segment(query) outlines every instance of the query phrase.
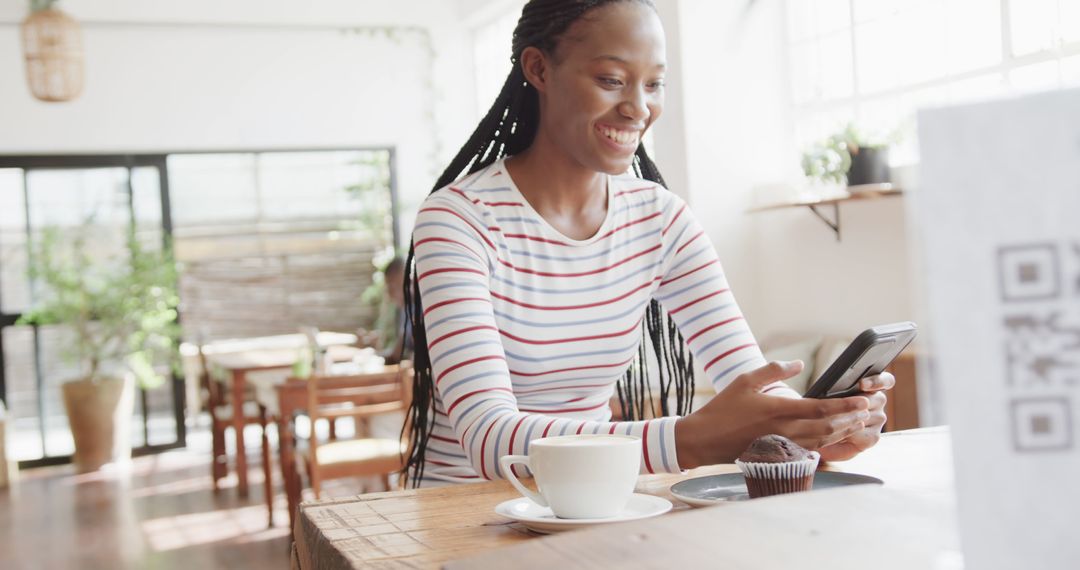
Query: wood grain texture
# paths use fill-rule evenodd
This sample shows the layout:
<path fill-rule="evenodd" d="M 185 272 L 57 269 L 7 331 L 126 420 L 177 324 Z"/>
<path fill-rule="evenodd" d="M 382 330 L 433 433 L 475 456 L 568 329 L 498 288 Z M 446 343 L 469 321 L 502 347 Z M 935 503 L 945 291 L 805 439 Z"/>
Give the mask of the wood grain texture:
<path fill-rule="evenodd" d="M 857 486 L 779 496 L 692 511 L 645 521 L 592 528 L 531 541 L 509 548 L 496 550 L 443 566 L 449 570 L 478 570 L 514 568 L 518 570 L 589 568 L 731 568 L 746 569 L 826 568 L 840 570 L 935 568 L 942 558 L 959 549 L 953 512 L 943 503 L 876 486 Z"/>
<path fill-rule="evenodd" d="M 652 520 L 596 528 L 541 539 L 517 523 L 502 519 L 492 511 L 498 503 L 519 496 L 505 481 L 366 495 L 302 504 L 296 524 L 297 559 L 301 568 L 436 568 L 460 559 L 465 567 L 516 567 L 527 557 L 541 557 L 572 537 L 613 532 L 612 549 L 628 548 L 638 534 L 624 535 L 624 528 L 650 529 L 654 524 L 666 529 L 687 507 L 670 496 L 669 486 L 683 479 L 736 470 L 733 465 L 716 465 L 678 474 L 640 476 L 636 491 L 667 497 L 675 503 L 672 513 Z M 687 552 L 690 539 L 722 544 L 773 548 L 772 530 L 799 532 L 801 522 L 834 505 L 836 519 L 843 523 L 845 541 L 869 522 L 866 514 L 894 517 L 898 524 L 924 526 L 940 534 L 943 542 L 929 542 L 930 548 L 947 547 L 950 538 L 952 503 L 952 474 L 948 433 L 942 428 L 887 433 L 878 446 L 851 461 L 829 465 L 827 469 L 873 475 L 883 479 L 887 485 L 851 495 L 817 492 L 688 512 L 689 526 L 705 525 L 704 530 L 667 535 L 646 533 L 642 548 Z M 575 566 L 559 555 L 546 560 L 544 568 L 597 567 L 609 568 L 645 562 L 646 558 L 624 559 L 621 553 L 609 551 L 596 557 L 588 540 L 579 546 L 586 552 Z M 752 532 L 739 531 L 734 540 L 707 529 L 717 524 L 739 527 L 745 523 L 757 525 Z M 722 515 L 749 509 L 755 515 Z M 723 519 L 721 523 L 710 522 L 715 516 Z M 791 499 L 800 504 L 787 508 Z M 682 560 L 693 565 L 695 558 Z"/>
<path fill-rule="evenodd" d="M 904 351 L 887 369 L 896 377 L 896 386 L 886 393 L 888 397 L 886 411 L 888 418 L 885 427 L 887 431 L 905 430 L 918 428 L 920 424 L 918 404 L 918 390 L 917 371 L 919 355 L 911 351 Z"/>
<path fill-rule="evenodd" d="M 495 545 L 508 545 L 531 539 L 532 534 L 493 513 L 494 504 L 519 496 L 506 482 L 493 483 L 371 494 L 356 498 L 321 501 L 301 505 L 296 530 L 298 554 L 302 568 L 363 568 L 436 567 L 447 559 L 472 554 Z"/>

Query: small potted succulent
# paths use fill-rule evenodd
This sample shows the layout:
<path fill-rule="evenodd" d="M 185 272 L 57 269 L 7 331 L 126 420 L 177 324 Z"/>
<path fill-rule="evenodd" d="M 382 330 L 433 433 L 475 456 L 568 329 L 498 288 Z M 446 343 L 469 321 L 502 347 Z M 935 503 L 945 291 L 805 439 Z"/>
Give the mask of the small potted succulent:
<path fill-rule="evenodd" d="M 887 139 L 873 139 L 860 132 L 849 123 L 844 129 L 812 145 L 802 155 L 802 167 L 805 175 L 810 179 L 828 183 L 845 184 L 849 187 L 868 184 L 890 183 L 888 152 L 889 143 Z"/>

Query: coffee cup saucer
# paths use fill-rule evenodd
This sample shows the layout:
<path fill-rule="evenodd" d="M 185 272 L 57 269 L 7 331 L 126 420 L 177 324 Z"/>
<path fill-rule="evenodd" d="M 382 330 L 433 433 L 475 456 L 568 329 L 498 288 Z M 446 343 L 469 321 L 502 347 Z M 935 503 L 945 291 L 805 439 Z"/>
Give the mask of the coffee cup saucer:
<path fill-rule="evenodd" d="M 504 501 L 495 507 L 495 512 L 504 517 L 522 523 L 526 528 L 541 534 L 547 534 L 588 527 L 596 525 L 630 521 L 648 518 L 664 514 L 672 509 L 672 503 L 664 498 L 645 494 L 635 493 L 631 497 L 622 512 L 613 517 L 585 519 L 562 519 L 555 516 L 550 508 L 542 507 L 525 497 Z"/>

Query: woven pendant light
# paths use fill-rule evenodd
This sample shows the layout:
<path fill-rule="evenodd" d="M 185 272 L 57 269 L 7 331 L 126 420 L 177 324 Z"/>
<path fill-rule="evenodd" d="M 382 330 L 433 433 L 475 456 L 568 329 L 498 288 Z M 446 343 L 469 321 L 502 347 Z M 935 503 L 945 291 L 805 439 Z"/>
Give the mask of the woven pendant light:
<path fill-rule="evenodd" d="M 84 80 L 84 64 L 81 31 L 77 22 L 65 13 L 51 7 L 55 0 L 34 1 L 31 14 L 23 21 L 21 28 L 28 83 L 32 94 L 39 100 L 53 102 L 71 101 L 82 92 Z"/>

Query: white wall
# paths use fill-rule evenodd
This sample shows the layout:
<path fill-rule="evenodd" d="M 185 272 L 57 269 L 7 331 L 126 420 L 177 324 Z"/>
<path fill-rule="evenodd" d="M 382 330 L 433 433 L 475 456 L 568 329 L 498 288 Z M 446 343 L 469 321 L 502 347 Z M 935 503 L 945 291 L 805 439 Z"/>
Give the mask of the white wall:
<path fill-rule="evenodd" d="M 714 242 L 732 287 L 753 328 L 760 334 L 768 305 L 758 292 L 757 255 L 753 241 L 755 219 L 745 213 L 751 202 L 751 187 L 781 171 L 787 156 L 786 86 L 779 46 L 782 19 L 775 16 L 778 2 L 759 3 L 756 11 L 744 13 L 745 2 L 715 2 L 707 0 L 678 0 L 683 62 L 682 82 L 673 88 L 682 91 L 684 98 L 689 197 L 693 208 Z"/>
<path fill-rule="evenodd" d="M 85 24 L 88 73 L 86 93 L 76 102 L 56 105 L 33 101 L 21 79 L 23 72 L 16 24 L 25 14 L 24 2 L 4 0 L 0 4 L 0 77 L 9 78 L 0 84 L 0 153 L 110 152 L 396 145 L 403 201 L 416 204 L 476 123 L 471 44 L 463 22 L 491 17 L 492 6 L 478 0 L 385 2 L 370 0 L 325 0 L 316 4 L 279 0 L 188 1 L 144 0 L 66 0 L 64 8 Z M 805 328 L 848 335 L 870 324 L 910 317 L 902 200 L 842 205 L 843 241 L 837 244 L 832 233 L 806 209 L 747 214 L 756 185 L 781 180 L 798 164 L 789 109 L 782 2 L 717 2 L 713 0 L 658 0 L 658 7 L 668 29 L 671 72 L 667 113 L 656 127 L 657 159 L 675 191 L 685 195 L 708 230 L 747 317 L 760 339 L 780 330 Z M 416 26 L 397 40 L 343 32 L 352 26 Z M 406 232 L 413 214 L 403 214 Z"/>
<path fill-rule="evenodd" d="M 671 88 L 681 90 L 685 101 L 685 127 L 689 196 L 694 211 L 703 222 L 717 248 L 736 295 L 759 340 L 784 330 L 812 330 L 851 336 L 873 324 L 913 318 L 907 278 L 909 270 L 902 198 L 841 205 L 842 241 L 838 243 L 833 233 L 806 208 L 749 214 L 745 211 L 755 203 L 754 186 L 783 181 L 797 165 L 799 149 L 794 148 L 793 123 L 788 103 L 789 88 L 784 40 L 785 15 L 782 2 L 717 2 L 710 0 L 667 0 L 678 8 L 683 80 Z"/>
<path fill-rule="evenodd" d="M 9 78 L 0 84 L 0 153 L 77 153 L 340 147 L 388 145 L 398 148 L 399 189 L 405 206 L 414 205 L 428 192 L 438 171 L 474 125 L 471 48 L 467 34 L 461 30 L 457 6 L 444 0 L 411 0 L 406 3 L 336 0 L 310 4 L 283 0 L 263 1 L 67 0 L 61 7 L 83 23 L 87 70 L 85 93 L 76 101 L 56 105 L 34 101 L 22 80 L 24 73 L 16 23 L 25 16 L 25 3 L 7 0 L 0 7 L 0 77 Z M 410 230 L 413 213 L 403 214 L 403 231 Z M 390 38 L 370 27 L 394 26 Z"/>
<path fill-rule="evenodd" d="M 841 205 L 841 243 L 837 241 L 832 231 L 805 208 L 754 214 L 761 219 L 755 225 L 753 236 L 757 276 L 758 303 L 764 305 L 755 307 L 755 328 L 761 332 L 781 330 L 818 330 L 837 335 L 853 336 L 869 326 L 915 318 L 909 284 L 908 244 L 903 198 L 890 198 Z M 831 209 L 825 209 L 826 215 L 832 216 Z"/>
<path fill-rule="evenodd" d="M 661 0 L 656 3 L 657 11 L 663 23 L 667 40 L 667 67 L 665 79 L 670 87 L 665 92 L 665 104 L 663 113 L 660 119 L 651 129 L 654 145 L 653 159 L 662 173 L 668 188 L 685 200 L 691 200 L 688 175 L 687 136 L 684 89 L 680 88 L 684 80 L 683 37 L 680 14 L 681 8 L 679 0 Z"/>
<path fill-rule="evenodd" d="M 528 0 L 456 0 L 459 16 L 467 26 L 482 25 L 512 12 L 516 17 L 520 15 L 522 6 Z"/>

